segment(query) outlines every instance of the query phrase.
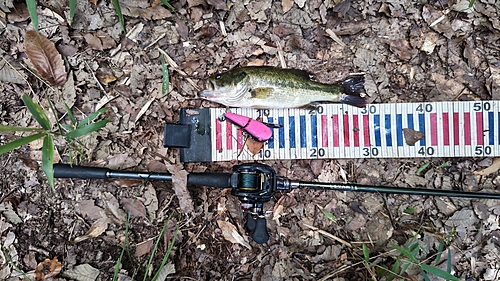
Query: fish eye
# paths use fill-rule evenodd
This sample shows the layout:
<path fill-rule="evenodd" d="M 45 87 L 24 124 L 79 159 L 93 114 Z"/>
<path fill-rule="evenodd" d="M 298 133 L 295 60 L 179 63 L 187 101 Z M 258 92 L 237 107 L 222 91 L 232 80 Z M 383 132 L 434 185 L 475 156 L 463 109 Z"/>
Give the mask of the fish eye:
<path fill-rule="evenodd" d="M 220 78 L 221 80 L 221 75 L 219 74 L 215 76 L 215 79 L 219 80 Z"/>

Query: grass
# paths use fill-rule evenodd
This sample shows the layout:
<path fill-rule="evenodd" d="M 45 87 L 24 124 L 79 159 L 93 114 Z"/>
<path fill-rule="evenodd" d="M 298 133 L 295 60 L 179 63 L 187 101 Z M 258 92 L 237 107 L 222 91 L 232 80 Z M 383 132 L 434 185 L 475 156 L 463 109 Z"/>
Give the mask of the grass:
<path fill-rule="evenodd" d="M 440 261 L 442 253 L 445 243 L 449 242 L 449 237 L 441 240 L 438 249 L 434 262 L 434 265 L 430 265 L 424 262 L 421 262 L 417 256 L 423 248 L 418 242 L 415 236 L 411 238 L 405 246 L 398 246 L 394 245 L 390 247 L 399 253 L 389 271 L 389 266 L 371 263 L 370 253 L 368 247 L 364 243 L 362 244 L 363 260 L 364 264 L 371 276 L 372 280 L 378 280 L 381 278 L 385 277 L 387 281 L 395 280 L 396 277 L 402 278 L 402 277 L 410 266 L 410 265 L 414 265 L 419 268 L 420 273 L 424 280 L 430 281 L 430 274 L 434 275 L 448 281 L 459 281 L 460 279 L 451 274 L 451 251 L 448 249 L 447 256 L 447 267 L 445 271 L 437 266 Z M 376 269 L 374 273 L 372 267 Z"/>
<path fill-rule="evenodd" d="M 29 132 L 30 134 L 0 146 L 0 155 L 32 142 L 39 139 L 43 139 L 42 154 L 42 168 L 46 176 L 50 186 L 54 188 L 53 162 L 54 160 L 54 138 L 61 137 L 65 139 L 69 146 L 78 150 L 79 138 L 90 134 L 104 127 L 110 120 L 102 120 L 94 122 L 101 114 L 105 112 L 108 108 L 103 108 L 86 117 L 78 123 L 71 111 L 66 105 L 67 113 L 70 118 L 72 125 L 62 124 L 56 120 L 56 127 L 54 130 L 47 114 L 40 105 L 36 104 L 28 95 L 24 94 L 22 97 L 23 102 L 31 114 L 40 126 L 40 128 L 32 128 L 0 125 L 0 131 L 20 132 L 24 133 Z M 57 117 L 57 113 L 52 104 L 49 99 L 48 100 L 52 113 Z"/>
<path fill-rule="evenodd" d="M 156 239 L 154 246 L 144 270 L 143 281 L 161 281 L 166 279 L 166 274 L 162 274 L 164 268 L 166 264 L 174 245 L 179 229 L 180 217 L 177 221 L 177 226 L 174 234 L 168 246 L 166 251 L 163 256 L 162 262 L 156 271 L 153 277 L 150 276 L 149 272 L 152 272 L 153 262 L 162 238 L 168 224 L 171 220 L 173 216 L 174 212 L 172 212 L 167 219 L 163 225 L 162 229 Z M 130 260 L 134 260 L 131 253 L 129 238 L 130 240 L 130 220 L 132 209 L 135 203 L 134 202 L 129 210 L 125 224 L 125 239 L 123 247 L 122 245 L 122 250 L 115 266 L 114 274 L 112 280 L 114 281 L 118 280 L 119 276 L 118 274 L 125 255 L 126 253 Z M 132 279 L 136 280 L 135 277 L 140 268 L 134 268 Z"/>

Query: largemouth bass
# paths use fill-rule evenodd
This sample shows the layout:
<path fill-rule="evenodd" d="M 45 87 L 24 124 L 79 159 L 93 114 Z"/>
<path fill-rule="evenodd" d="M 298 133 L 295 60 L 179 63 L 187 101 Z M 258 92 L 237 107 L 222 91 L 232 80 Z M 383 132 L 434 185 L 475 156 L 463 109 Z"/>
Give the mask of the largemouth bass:
<path fill-rule="evenodd" d="M 311 80 L 309 73 L 303 70 L 291 69 L 284 69 L 267 66 L 250 66 L 235 69 L 211 76 L 206 83 L 206 89 L 200 92 L 200 97 L 215 102 L 232 107 L 250 107 L 263 109 L 272 108 L 296 108 L 319 102 L 339 102 L 359 107 L 364 107 L 367 101 L 359 95 L 364 92 L 364 76 L 353 76 L 334 84 L 324 84 Z"/>

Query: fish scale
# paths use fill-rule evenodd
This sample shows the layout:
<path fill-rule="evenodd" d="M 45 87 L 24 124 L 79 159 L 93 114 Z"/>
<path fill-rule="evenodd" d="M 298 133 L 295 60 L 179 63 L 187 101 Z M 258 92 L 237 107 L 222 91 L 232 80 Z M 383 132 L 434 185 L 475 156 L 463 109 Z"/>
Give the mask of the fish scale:
<path fill-rule="evenodd" d="M 210 109 L 212 117 L 212 128 L 216 128 L 216 132 L 211 135 L 212 151 L 212 161 L 249 160 L 304 159 L 373 158 L 447 157 L 467 157 L 500 156 L 500 101 L 474 101 L 466 102 L 457 101 L 451 102 L 373 104 L 360 108 L 339 104 L 324 104 L 314 110 L 298 109 L 276 109 L 262 110 L 234 108 L 230 112 L 254 118 L 261 117 L 264 122 L 280 125 L 280 128 L 274 128 L 272 136 L 263 146 L 259 153 L 254 155 L 244 146 L 244 137 L 222 137 L 242 135 L 241 129 L 215 118 L 222 113 L 221 109 Z M 424 137 L 412 145 L 406 143 L 404 128 L 424 133 Z"/>

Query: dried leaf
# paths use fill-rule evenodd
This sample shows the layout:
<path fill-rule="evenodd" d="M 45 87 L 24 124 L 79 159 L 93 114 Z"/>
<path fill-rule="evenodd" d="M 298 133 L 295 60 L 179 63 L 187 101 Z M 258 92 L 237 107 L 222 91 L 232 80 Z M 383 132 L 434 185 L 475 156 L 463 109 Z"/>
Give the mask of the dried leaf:
<path fill-rule="evenodd" d="M 99 274 L 100 273 L 98 269 L 92 267 L 91 265 L 87 264 L 82 264 L 77 266 L 76 266 L 71 269 L 67 270 L 66 269 L 62 275 L 64 276 L 64 277 L 80 281 L 92 281 L 96 280 Z"/>
<path fill-rule="evenodd" d="M 168 262 L 161 270 L 160 274 L 158 276 L 157 281 L 165 281 L 168 276 L 168 275 L 176 273 L 175 266 L 172 262 Z"/>
<path fill-rule="evenodd" d="M 293 6 L 294 2 L 293 0 L 282 0 L 282 5 L 283 13 L 285 13 L 289 11 Z"/>
<path fill-rule="evenodd" d="M 121 209 L 118 200 L 111 193 L 107 192 L 104 193 L 104 197 L 107 207 L 107 208 L 115 217 L 118 221 L 122 223 L 126 221 L 126 217 L 127 217 L 126 213 Z"/>
<path fill-rule="evenodd" d="M 140 217 L 147 218 L 147 216 L 146 209 L 144 205 L 140 200 L 132 198 L 122 198 L 121 201 L 122 206 L 123 204 L 123 208 L 126 212 L 130 212 L 131 217 Z"/>
<path fill-rule="evenodd" d="M 263 147 L 265 142 L 260 142 L 250 137 L 248 137 L 245 142 L 245 144 L 250 152 L 254 155 L 259 153 L 260 151 Z"/>
<path fill-rule="evenodd" d="M 187 179 L 188 173 L 181 166 L 177 165 L 173 165 L 169 163 L 165 163 L 166 167 L 170 174 L 172 174 L 172 182 L 175 193 L 179 201 L 179 204 L 183 212 L 187 214 L 190 214 L 194 212 L 194 206 L 189 192 L 187 188 Z"/>
<path fill-rule="evenodd" d="M 500 169 L 500 158 L 495 158 L 490 166 L 486 168 L 479 170 L 473 172 L 473 174 L 485 176 L 489 175 L 496 172 Z"/>
<path fill-rule="evenodd" d="M 67 75 L 63 61 L 61 56 L 55 47 L 54 43 L 42 35 L 31 30 L 26 32 L 24 46 L 26 54 L 42 78 L 46 80 L 50 83 L 59 86 L 63 85 L 67 79 Z"/>
<path fill-rule="evenodd" d="M 221 220 L 217 220 L 217 223 L 222 232 L 223 237 L 230 242 L 235 244 L 239 244 L 249 249 L 251 249 L 251 247 L 249 243 L 239 234 L 236 228 L 236 226 L 229 222 Z"/>
<path fill-rule="evenodd" d="M 16 69 L 15 69 L 4 60 L 0 60 L 0 81 L 7 82 L 7 83 L 26 84 L 25 75 L 20 71 Z"/>
<path fill-rule="evenodd" d="M 138 244 L 137 245 L 135 249 L 134 256 L 136 257 L 140 257 L 148 253 L 151 253 L 151 251 L 153 248 L 154 244 L 154 240 L 153 239 L 149 239 L 151 240 L 148 240 Z"/>
<path fill-rule="evenodd" d="M 90 228 L 86 234 L 75 238 L 72 243 L 77 243 L 85 240 L 90 238 L 94 238 L 102 234 L 108 227 L 108 223 L 109 219 L 107 217 L 103 217 L 105 218 L 98 219 Z"/>
<path fill-rule="evenodd" d="M 407 128 L 403 128 L 403 135 L 405 139 L 406 144 L 410 145 L 411 146 L 415 145 L 416 142 L 424 138 L 425 136 L 425 134 L 423 132 L 417 131 Z"/>
<path fill-rule="evenodd" d="M 10 223 L 15 224 L 21 223 L 23 222 L 21 218 L 19 216 L 14 210 L 12 203 L 13 202 L 3 202 L 1 203 L 0 204 L 0 211 L 2 214 Z"/>
<path fill-rule="evenodd" d="M 54 257 L 52 260 L 48 259 L 46 259 L 37 266 L 35 270 L 35 280 L 41 280 L 50 278 L 55 276 L 59 274 L 62 268 L 62 264 L 58 261 L 57 257 Z"/>

